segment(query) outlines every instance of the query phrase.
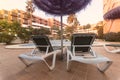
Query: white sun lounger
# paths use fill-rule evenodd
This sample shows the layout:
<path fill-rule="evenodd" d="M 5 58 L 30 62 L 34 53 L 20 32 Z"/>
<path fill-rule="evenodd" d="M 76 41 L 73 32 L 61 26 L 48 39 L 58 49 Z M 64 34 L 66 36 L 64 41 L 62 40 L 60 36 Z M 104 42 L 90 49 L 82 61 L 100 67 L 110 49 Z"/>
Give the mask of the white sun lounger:
<path fill-rule="evenodd" d="M 53 50 L 53 46 L 52 48 L 50 41 L 49 43 L 49 40 L 47 36 L 40 35 L 38 36 L 33 36 L 32 38 L 34 43 L 36 47 L 34 48 L 32 52 L 28 53 L 25 53 L 21 54 L 18 56 L 21 61 L 27 66 L 31 66 L 29 65 L 32 64 L 34 62 L 39 61 L 43 61 L 51 71 L 55 66 L 56 57 L 57 53 L 61 53 L 61 50 Z M 52 65 L 49 65 L 45 59 L 50 56 L 53 56 L 52 63 Z M 32 63 L 28 64 L 28 62 L 31 62 L 29 61 L 34 61 Z"/>
<path fill-rule="evenodd" d="M 106 71 L 112 63 L 112 62 L 109 58 L 99 55 L 93 50 L 92 51 L 92 47 L 91 46 L 95 38 L 95 34 L 91 34 L 87 33 L 85 35 L 85 33 L 83 34 L 73 34 L 71 44 L 71 52 L 68 48 L 67 51 L 67 70 L 71 69 L 70 68 L 70 62 L 75 61 L 88 64 L 96 64 L 99 70 L 102 72 Z M 99 64 L 101 63 L 104 63 L 104 65 Z M 87 53 L 87 57 L 86 55 Z M 89 53 L 89 57 L 88 55 Z"/>
<path fill-rule="evenodd" d="M 120 53 L 120 44 L 104 44 L 103 46 L 106 51 L 110 53 Z M 115 49 L 110 49 L 107 47 L 113 47 Z"/>

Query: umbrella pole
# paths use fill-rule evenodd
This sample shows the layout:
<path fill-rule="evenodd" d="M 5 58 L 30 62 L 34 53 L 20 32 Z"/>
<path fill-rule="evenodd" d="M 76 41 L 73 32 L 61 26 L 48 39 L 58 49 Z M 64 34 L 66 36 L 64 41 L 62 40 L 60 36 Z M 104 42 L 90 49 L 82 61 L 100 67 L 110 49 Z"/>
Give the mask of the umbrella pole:
<path fill-rule="evenodd" d="M 61 20 L 61 59 L 63 59 L 63 16 L 62 15 L 60 16 Z"/>

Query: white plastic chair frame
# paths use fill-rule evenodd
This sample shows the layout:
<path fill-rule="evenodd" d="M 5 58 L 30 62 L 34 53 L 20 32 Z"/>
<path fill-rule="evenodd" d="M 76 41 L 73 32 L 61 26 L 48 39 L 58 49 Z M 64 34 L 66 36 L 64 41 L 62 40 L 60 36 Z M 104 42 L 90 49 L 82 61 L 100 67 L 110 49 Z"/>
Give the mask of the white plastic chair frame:
<path fill-rule="evenodd" d="M 69 62 L 75 61 L 88 64 L 96 64 L 98 68 L 101 72 L 105 72 L 110 66 L 112 63 L 112 61 L 106 57 L 98 55 L 95 56 L 97 57 L 89 57 L 79 56 L 75 56 L 71 51 L 67 49 L 67 69 L 69 72 L 71 63 Z M 99 64 L 105 62 L 105 64 L 104 65 L 100 67 Z"/>
<path fill-rule="evenodd" d="M 55 66 L 56 58 L 56 54 L 62 52 L 60 50 L 56 50 L 49 53 L 48 52 L 50 46 L 41 45 L 38 47 L 47 47 L 46 51 L 47 52 L 43 54 L 45 55 L 39 56 L 35 55 L 39 53 L 36 53 L 36 51 L 37 47 L 33 49 L 31 53 L 24 54 L 20 54 L 19 57 L 19 58 L 27 67 L 31 65 L 32 64 L 28 64 L 25 60 L 25 59 L 30 60 L 44 61 L 44 62 L 47 66 L 49 69 L 49 70 L 53 70 Z M 46 58 L 49 56 L 50 56 L 53 55 L 52 64 L 53 65 L 49 65 L 45 59 Z M 40 51 L 39 54 L 41 54 Z"/>
<path fill-rule="evenodd" d="M 120 48 L 116 48 L 118 47 L 120 47 L 120 43 L 119 46 L 117 43 L 115 47 L 115 44 L 104 44 L 103 46 L 106 51 L 110 53 L 120 53 Z M 110 46 L 115 48 L 117 49 L 109 50 L 108 46 Z"/>

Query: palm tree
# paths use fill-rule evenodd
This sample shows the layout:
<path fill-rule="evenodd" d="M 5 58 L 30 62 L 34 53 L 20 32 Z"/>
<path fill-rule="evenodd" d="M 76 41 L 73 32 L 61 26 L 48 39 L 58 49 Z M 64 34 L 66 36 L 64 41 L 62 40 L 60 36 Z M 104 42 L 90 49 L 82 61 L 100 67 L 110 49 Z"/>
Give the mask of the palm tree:
<path fill-rule="evenodd" d="M 73 27 L 73 28 L 72 32 L 73 30 L 72 34 L 74 32 L 79 24 L 79 20 L 78 22 L 77 18 L 75 14 L 70 14 L 68 17 L 67 22 L 69 27 Z"/>
<path fill-rule="evenodd" d="M 32 15 L 35 10 L 35 7 L 33 7 L 32 0 L 29 0 L 25 3 L 27 4 L 26 9 L 29 20 L 29 27 L 32 27 Z"/>
<path fill-rule="evenodd" d="M 83 28 L 88 30 L 89 33 L 89 29 L 91 28 L 91 25 L 89 24 L 86 25 L 85 24 Z"/>

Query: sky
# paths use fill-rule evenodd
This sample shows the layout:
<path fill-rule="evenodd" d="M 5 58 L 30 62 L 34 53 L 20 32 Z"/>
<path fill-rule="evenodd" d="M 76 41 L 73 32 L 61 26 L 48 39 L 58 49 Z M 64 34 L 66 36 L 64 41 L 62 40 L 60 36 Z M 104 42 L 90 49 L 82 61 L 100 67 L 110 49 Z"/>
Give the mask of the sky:
<path fill-rule="evenodd" d="M 84 9 L 76 13 L 77 18 L 81 25 L 92 24 L 94 24 L 98 22 L 98 21 L 102 21 L 103 19 L 103 0 L 92 0 L 91 4 L 90 4 Z M 28 1 L 26 0 L 0 0 L 0 10 L 3 9 L 7 10 L 16 9 L 24 10 L 25 11 L 26 10 L 25 6 L 26 8 L 26 3 L 24 3 Z M 57 16 L 49 15 L 49 14 L 37 9 L 38 8 L 35 8 L 35 12 L 32 14 L 34 14 L 38 16 L 46 19 L 50 17 L 53 18 L 57 19 L 58 20 L 61 18 Z M 66 21 L 68 16 L 64 16 L 63 18 L 63 22 L 66 23 L 68 23 Z"/>

